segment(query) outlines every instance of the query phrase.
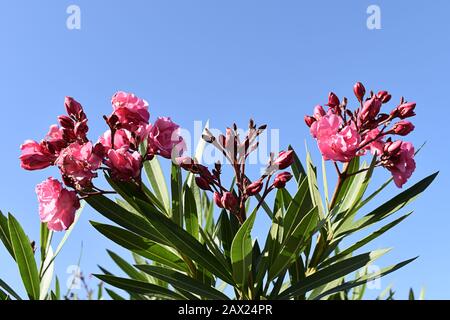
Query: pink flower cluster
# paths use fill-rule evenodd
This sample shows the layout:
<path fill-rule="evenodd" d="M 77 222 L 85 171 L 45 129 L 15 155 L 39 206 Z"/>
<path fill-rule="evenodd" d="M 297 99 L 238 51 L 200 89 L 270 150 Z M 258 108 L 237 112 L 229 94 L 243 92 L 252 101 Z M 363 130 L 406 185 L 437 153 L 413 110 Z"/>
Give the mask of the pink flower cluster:
<path fill-rule="evenodd" d="M 311 135 L 316 139 L 319 148 L 325 160 L 347 163 L 356 157 L 364 155 L 368 151 L 377 156 L 377 166 L 382 166 L 391 172 L 395 183 L 398 187 L 402 187 L 411 176 L 415 169 L 414 147 L 411 143 L 400 140 L 393 141 L 393 136 L 405 136 L 414 130 L 414 126 L 410 121 L 404 120 L 415 115 L 414 109 L 417 105 L 413 102 L 406 102 L 402 96 L 399 104 L 388 113 L 382 112 L 382 106 L 390 101 L 391 95 L 386 91 L 381 91 L 375 94 L 371 91 L 369 97 L 365 98 L 366 91 L 363 85 L 359 82 L 354 85 L 354 93 L 359 102 L 359 107 L 352 111 L 347 108 L 347 99 L 343 97 L 342 101 L 332 92 L 328 96 L 327 111 L 321 105 L 315 106 L 313 115 L 305 117 L 305 122 L 310 128 Z"/>
<path fill-rule="evenodd" d="M 167 117 L 160 117 L 154 123 L 150 124 L 150 115 L 147 102 L 130 93 L 118 92 L 113 96 L 111 101 L 113 109 L 112 115 L 103 117 L 110 128 L 93 144 L 87 137 L 88 127 L 87 118 L 80 103 L 70 97 L 66 97 L 65 104 L 67 114 L 58 117 L 59 125 L 52 125 L 44 139 L 39 142 L 28 140 L 21 146 L 21 167 L 27 170 L 37 170 L 55 166 L 59 168 L 65 188 L 61 182 L 52 178 L 47 179 L 36 187 L 39 204 L 40 221 L 48 223 L 48 228 L 57 231 L 66 230 L 73 222 L 76 210 L 80 207 L 80 199 L 105 192 L 94 186 L 93 179 L 97 177 L 99 170 L 103 170 L 109 174 L 112 179 L 119 181 L 130 181 L 140 184 L 142 166 L 144 161 L 150 160 L 157 155 L 170 159 L 178 157 L 185 151 L 185 144 L 180 134 L 180 127 Z M 147 146 L 145 154 L 141 154 L 139 147 L 143 144 Z"/>

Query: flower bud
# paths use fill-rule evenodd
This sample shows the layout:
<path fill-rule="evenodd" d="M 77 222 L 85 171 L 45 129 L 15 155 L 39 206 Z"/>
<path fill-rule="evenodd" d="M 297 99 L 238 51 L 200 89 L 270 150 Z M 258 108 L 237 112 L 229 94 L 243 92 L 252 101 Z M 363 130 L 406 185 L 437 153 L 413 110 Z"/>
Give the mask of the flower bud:
<path fill-rule="evenodd" d="M 366 92 L 365 88 L 361 82 L 358 82 L 354 85 L 353 90 L 355 95 L 360 102 L 362 101 Z"/>
<path fill-rule="evenodd" d="M 194 164 L 194 160 L 192 158 L 185 156 L 183 157 L 179 157 L 175 159 L 176 164 L 180 166 L 183 169 L 187 171 L 191 171 Z"/>
<path fill-rule="evenodd" d="M 363 123 L 367 121 L 373 120 L 377 116 L 380 111 L 382 103 L 381 102 L 376 96 L 373 96 L 373 97 L 369 99 L 364 102 L 363 107 L 360 114 L 360 117 Z"/>
<path fill-rule="evenodd" d="M 65 104 L 66 110 L 68 115 L 73 117 L 78 120 L 84 120 L 85 116 L 81 104 L 71 97 L 65 97 Z"/>
<path fill-rule="evenodd" d="M 262 190 L 263 186 L 263 182 L 261 180 L 257 180 L 259 181 L 254 182 L 247 186 L 246 191 L 247 195 L 252 196 L 256 195 L 257 194 Z"/>
<path fill-rule="evenodd" d="M 408 103 L 404 103 L 397 107 L 397 114 L 400 119 L 403 119 L 414 116 L 416 115 L 414 111 L 415 107 L 416 107 L 416 103 L 412 102 Z"/>
<path fill-rule="evenodd" d="M 87 119 L 84 120 L 75 124 L 74 132 L 76 136 L 77 137 L 82 139 L 86 138 L 86 135 L 88 131 L 87 120 Z"/>
<path fill-rule="evenodd" d="M 314 108 L 314 113 L 313 115 L 316 120 L 320 120 L 322 117 L 326 115 L 326 113 L 322 106 L 318 105 Z"/>
<path fill-rule="evenodd" d="M 199 176 L 195 178 L 196 183 L 199 188 L 206 191 L 212 191 L 210 185 L 206 179 L 200 176 Z"/>
<path fill-rule="evenodd" d="M 69 117 L 65 115 L 62 115 L 58 117 L 58 122 L 60 123 L 61 127 L 68 129 L 74 129 L 74 125 L 73 120 Z"/>
<path fill-rule="evenodd" d="M 223 207 L 228 210 L 233 211 L 235 210 L 238 204 L 238 201 L 236 197 L 230 192 L 225 192 L 222 197 L 221 200 Z"/>
<path fill-rule="evenodd" d="M 414 130 L 415 126 L 410 122 L 405 120 L 403 120 L 394 124 L 392 131 L 396 134 L 401 136 L 405 136 L 407 135 Z"/>
<path fill-rule="evenodd" d="M 217 192 L 215 192 L 213 198 L 213 199 L 215 203 L 218 207 L 223 209 L 224 207 L 222 203 L 222 199 L 221 195 Z"/>
<path fill-rule="evenodd" d="M 339 98 L 332 92 L 330 92 L 328 97 L 328 101 L 327 106 L 329 106 L 331 108 L 337 108 L 339 106 L 340 102 Z"/>
<path fill-rule="evenodd" d="M 383 104 L 384 104 L 390 101 L 391 97 L 391 95 L 386 91 L 379 91 L 377 95 L 376 95 L 378 99 L 380 99 Z"/>
<path fill-rule="evenodd" d="M 309 116 L 305 116 L 304 119 L 305 122 L 308 127 L 312 127 L 311 126 L 315 121 L 317 121 L 315 117 Z"/>
<path fill-rule="evenodd" d="M 291 180 L 293 176 L 292 175 L 291 173 L 287 172 L 283 172 L 279 174 L 278 174 L 275 179 L 273 185 L 275 188 L 280 189 L 285 187 L 287 182 Z"/>
<path fill-rule="evenodd" d="M 274 162 L 273 164 L 279 167 L 277 168 L 280 170 L 281 170 L 285 169 L 292 165 L 292 164 L 294 161 L 294 155 L 292 150 L 288 150 L 290 151 L 282 151 L 280 152 L 278 157 Z"/>

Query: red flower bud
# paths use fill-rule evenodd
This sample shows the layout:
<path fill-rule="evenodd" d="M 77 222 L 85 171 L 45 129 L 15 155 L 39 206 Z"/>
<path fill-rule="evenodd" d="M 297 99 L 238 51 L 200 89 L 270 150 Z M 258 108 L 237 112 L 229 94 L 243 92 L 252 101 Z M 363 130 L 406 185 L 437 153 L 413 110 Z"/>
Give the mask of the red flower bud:
<path fill-rule="evenodd" d="M 294 155 L 292 150 L 288 150 L 290 151 L 281 151 L 279 154 L 278 158 L 274 161 L 274 165 L 278 166 L 278 169 L 281 170 L 288 168 L 290 166 L 291 166 L 294 161 Z"/>
<path fill-rule="evenodd" d="M 339 106 L 340 105 L 340 101 L 338 97 L 332 92 L 330 92 L 328 98 L 328 102 L 327 106 L 332 107 L 330 108 L 335 108 Z"/>
<path fill-rule="evenodd" d="M 186 156 L 184 157 L 179 157 L 175 159 L 176 164 L 180 166 L 183 169 L 187 171 L 191 171 L 194 164 L 194 160 L 191 158 Z"/>
<path fill-rule="evenodd" d="M 80 121 L 85 119 L 85 116 L 81 104 L 71 97 L 65 97 L 65 104 L 66 110 L 68 115 L 71 116 Z"/>
<path fill-rule="evenodd" d="M 279 174 L 278 174 L 275 179 L 273 185 L 276 188 L 280 189 L 285 187 L 287 182 L 291 180 L 292 178 L 293 177 L 291 173 L 287 172 L 283 172 Z"/>
<path fill-rule="evenodd" d="M 210 185 L 206 179 L 200 176 L 195 178 L 196 183 L 199 188 L 206 191 L 212 191 Z"/>
<path fill-rule="evenodd" d="M 407 135 L 414 130 L 415 126 L 410 122 L 405 120 L 403 120 L 394 124 L 393 129 L 392 129 L 394 133 L 401 136 L 405 136 Z"/>
<path fill-rule="evenodd" d="M 65 115 L 62 115 L 58 117 L 58 122 L 60 123 L 61 127 L 68 129 L 74 129 L 74 124 L 73 120 L 69 117 Z"/>
<path fill-rule="evenodd" d="M 247 186 L 246 191 L 247 195 L 252 196 L 256 195 L 257 194 L 262 190 L 263 186 L 263 182 L 261 180 L 257 180 L 259 181 L 254 182 Z"/>
<path fill-rule="evenodd" d="M 396 108 L 397 110 L 397 116 L 401 119 L 403 119 L 414 116 L 416 115 L 414 111 L 415 107 L 416 107 L 416 103 L 412 102 L 408 103 L 406 103 L 402 104 Z"/>
<path fill-rule="evenodd" d="M 368 121 L 374 120 L 380 111 L 382 103 L 376 96 L 373 96 L 373 97 L 365 101 L 362 109 L 360 115 L 361 120 L 364 124 L 367 120 Z"/>
<path fill-rule="evenodd" d="M 75 124 L 74 132 L 77 138 L 84 140 L 86 137 L 87 131 L 88 133 L 87 119 L 84 120 Z"/>
<path fill-rule="evenodd" d="M 366 92 L 365 88 L 361 82 L 358 82 L 354 85 L 353 90 L 355 95 L 360 102 L 362 101 Z"/>
<path fill-rule="evenodd" d="M 225 192 L 222 197 L 221 200 L 223 207 L 228 210 L 233 211 L 235 210 L 238 204 L 238 201 L 236 197 L 230 192 Z"/>
<path fill-rule="evenodd" d="M 305 122 L 308 127 L 312 127 L 311 126 L 315 121 L 317 121 L 315 117 L 309 116 L 305 116 L 304 119 Z"/>
<path fill-rule="evenodd" d="M 378 99 L 380 99 L 383 104 L 384 104 L 390 101 L 391 97 L 391 95 L 386 91 L 379 91 L 377 95 L 376 95 Z"/>
<path fill-rule="evenodd" d="M 222 198 L 220 194 L 216 192 L 215 191 L 213 198 L 215 203 L 218 207 L 223 209 L 224 207 L 222 203 Z"/>

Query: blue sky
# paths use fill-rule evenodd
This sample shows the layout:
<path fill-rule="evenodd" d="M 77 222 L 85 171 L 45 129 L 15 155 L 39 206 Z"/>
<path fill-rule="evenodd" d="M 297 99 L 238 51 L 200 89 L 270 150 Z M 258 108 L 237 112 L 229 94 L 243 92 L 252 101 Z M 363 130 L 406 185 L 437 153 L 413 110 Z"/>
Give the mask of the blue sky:
<path fill-rule="evenodd" d="M 367 248 L 395 247 L 389 256 L 379 261 L 384 265 L 419 255 L 419 259 L 404 269 L 382 280 L 382 286 L 393 284 L 400 297 L 405 297 L 410 286 L 418 290 L 425 285 L 428 298 L 450 298 L 450 259 L 448 233 L 450 222 L 448 198 L 450 173 L 446 161 L 450 157 L 447 118 L 450 63 L 450 46 L 448 39 L 450 3 L 446 0 L 424 1 L 345 1 L 268 1 L 264 0 L 228 1 L 99 1 L 24 1 L 3 1 L 0 16 L 0 65 L 3 120 L 0 126 L 0 163 L 3 173 L 0 183 L 0 209 L 14 213 L 23 224 L 31 238 L 38 239 L 38 216 L 34 185 L 57 172 L 50 170 L 29 173 L 19 168 L 19 146 L 26 138 L 40 139 L 63 110 L 64 95 L 76 97 L 84 106 L 90 120 L 90 135 L 94 141 L 105 128 L 100 116 L 110 112 L 109 98 L 117 90 L 132 91 L 150 102 L 152 116 L 170 116 L 185 128 L 192 130 L 194 121 L 211 119 L 211 127 L 222 128 L 235 122 L 245 126 L 250 117 L 273 128 L 279 128 L 281 146 L 291 144 L 304 156 L 305 138 L 311 150 L 316 148 L 302 119 L 317 103 L 325 103 L 328 91 L 352 98 L 352 85 L 361 80 L 367 88 L 390 90 L 395 104 L 401 95 L 417 103 L 416 129 L 409 139 L 417 145 L 428 141 L 417 160 L 417 169 L 411 181 L 415 181 L 437 170 L 442 172 L 430 189 L 410 207 L 416 212 L 399 226 Z M 82 268 L 86 274 L 97 272 L 97 263 L 114 270 L 104 249 L 109 248 L 122 252 L 93 229 L 87 221 L 102 219 L 92 210 L 87 208 L 57 262 L 57 272 L 65 283 L 67 266 L 76 264 L 82 241 L 84 245 Z M 18 272 L 4 250 L 0 248 L 0 277 L 19 287 Z M 66 29 L 66 9 L 72 3 L 81 8 L 81 30 Z M 366 9 L 373 3 L 381 8 L 381 30 L 368 30 Z M 261 217 L 255 227 L 264 234 L 268 222 Z M 380 169 L 375 182 L 385 181 L 389 174 Z M 397 191 L 392 187 L 379 201 Z M 376 295 L 379 291 L 371 290 L 370 295 Z"/>

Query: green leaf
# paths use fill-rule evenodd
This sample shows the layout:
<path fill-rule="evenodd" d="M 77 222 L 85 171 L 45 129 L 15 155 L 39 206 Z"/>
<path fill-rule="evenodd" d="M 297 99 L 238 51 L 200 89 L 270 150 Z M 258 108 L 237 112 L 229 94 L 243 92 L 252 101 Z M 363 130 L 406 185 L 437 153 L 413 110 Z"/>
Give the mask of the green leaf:
<path fill-rule="evenodd" d="M 58 277 L 56 275 L 55 280 L 55 295 L 58 301 L 60 298 L 60 285 Z"/>
<path fill-rule="evenodd" d="M 255 210 L 242 225 L 235 236 L 232 243 L 231 248 L 231 258 L 233 273 L 233 278 L 240 288 L 243 289 L 247 288 L 248 276 L 252 266 L 252 245 L 251 232 L 256 216 L 257 211 Z"/>
<path fill-rule="evenodd" d="M 63 236 L 56 249 L 56 250 L 49 261 L 46 265 L 46 266 L 42 265 L 42 267 L 40 271 L 40 277 L 41 277 L 47 272 L 47 268 L 52 265 L 52 264 L 62 249 L 65 243 L 74 229 L 79 219 L 86 203 L 82 202 L 80 208 L 76 211 L 74 221 L 70 227 L 65 231 Z"/>
<path fill-rule="evenodd" d="M 361 240 L 355 243 L 346 249 L 340 252 L 336 255 L 324 261 L 321 266 L 325 266 L 335 262 L 349 255 L 353 252 L 364 246 L 366 244 L 372 241 L 380 236 L 401 222 L 413 212 L 411 212 L 387 224 L 378 230 L 372 233 Z"/>
<path fill-rule="evenodd" d="M 224 255 L 229 259 L 230 257 L 231 243 L 232 245 L 233 236 L 227 211 L 226 210 L 222 210 L 216 225 L 216 230 L 215 232 L 220 240 L 224 251 Z"/>
<path fill-rule="evenodd" d="M 155 266 L 145 265 L 136 265 L 137 268 L 150 275 L 154 277 L 162 280 L 169 283 L 173 286 L 194 294 L 196 294 L 204 298 L 218 300 L 230 300 L 226 295 L 210 286 L 206 285 L 201 282 L 176 271 L 163 268 Z"/>
<path fill-rule="evenodd" d="M 111 258 L 123 272 L 124 272 L 131 278 L 137 280 L 146 282 L 147 278 L 132 265 L 115 253 L 109 250 L 107 250 L 107 252 Z"/>
<path fill-rule="evenodd" d="M 312 236 L 319 226 L 318 223 L 320 219 L 318 213 L 318 209 L 316 206 L 303 216 L 298 224 L 293 225 L 294 229 L 285 229 L 285 235 L 284 240 L 274 261 L 269 270 L 268 279 L 271 280 L 283 272 L 285 272 L 289 265 L 295 261 L 299 255 L 302 249 L 306 246 L 307 242 Z"/>
<path fill-rule="evenodd" d="M 172 162 L 171 171 L 171 184 L 172 204 L 171 219 L 180 226 L 183 227 L 183 201 L 182 203 L 183 196 L 182 177 L 181 168 L 173 163 Z"/>
<path fill-rule="evenodd" d="M 324 218 L 324 213 L 323 202 L 320 193 L 317 180 L 317 169 L 314 165 L 312 161 L 311 156 L 309 152 L 307 152 L 307 173 L 308 179 L 307 179 L 309 186 L 309 190 L 311 197 L 313 206 L 317 206 L 318 207 L 318 211 L 321 218 Z"/>
<path fill-rule="evenodd" d="M 35 300 L 39 299 L 39 278 L 38 271 L 32 248 L 29 240 L 19 223 L 10 213 L 8 219 L 8 224 L 12 246 L 21 277 L 27 293 L 30 299 Z"/>
<path fill-rule="evenodd" d="M 52 260 L 53 254 L 53 250 L 51 246 L 49 246 L 47 250 L 47 251 L 45 259 L 43 263 L 43 267 L 46 271 L 42 276 L 40 282 L 40 295 L 39 299 L 44 300 L 48 294 L 52 280 L 53 280 L 54 268 L 54 261 Z"/>
<path fill-rule="evenodd" d="M 113 300 L 124 300 L 126 299 L 122 297 L 112 290 L 107 288 L 105 288 L 105 290 L 112 299 Z"/>
<path fill-rule="evenodd" d="M 172 268 L 182 271 L 186 271 L 187 268 L 181 258 L 162 246 L 152 241 L 137 235 L 133 233 L 118 227 L 99 223 L 90 221 L 94 228 L 109 239 L 121 246 L 139 255 Z"/>
<path fill-rule="evenodd" d="M 144 218 L 130 212 L 126 210 L 108 198 L 102 195 L 96 195 L 86 198 L 86 202 L 90 204 L 94 209 L 107 218 L 128 230 L 148 239 L 161 244 L 169 244 L 168 240 Z"/>
<path fill-rule="evenodd" d="M 13 250 L 10 238 L 8 223 L 8 221 L 7 217 L 3 215 L 1 211 L 0 212 L 0 239 L 3 243 L 5 247 L 8 251 L 13 259 L 15 259 Z"/>
<path fill-rule="evenodd" d="M 415 260 L 417 258 L 413 258 L 401 262 L 397 264 L 384 268 L 373 273 L 365 274 L 357 279 L 346 282 L 319 295 L 313 298 L 316 300 L 320 299 L 334 293 L 350 289 L 359 286 L 366 284 L 368 282 L 382 277 L 399 269 Z"/>
<path fill-rule="evenodd" d="M 2 288 L 13 297 L 18 300 L 22 300 L 20 296 L 5 282 L 1 279 L 0 280 L 0 287 Z"/>
<path fill-rule="evenodd" d="M 184 211 L 184 216 L 186 228 L 186 231 L 198 240 L 199 238 L 199 223 L 198 219 L 196 202 L 192 190 L 188 185 L 185 189 Z"/>
<path fill-rule="evenodd" d="M 156 297 L 164 299 L 173 300 L 181 300 L 184 298 L 176 293 L 170 290 L 156 285 L 141 281 L 136 280 L 117 277 L 109 275 L 94 274 L 94 276 L 108 284 L 131 293 L 140 294 L 146 294 Z"/>
<path fill-rule="evenodd" d="M 437 172 L 420 181 L 411 187 L 394 197 L 377 208 L 357 221 L 348 228 L 339 231 L 342 233 L 351 233 L 355 231 L 360 230 L 387 217 L 401 209 L 411 202 L 430 185 L 437 176 L 438 172 Z"/>
<path fill-rule="evenodd" d="M 294 161 L 291 167 L 295 178 L 298 184 L 306 177 L 306 173 L 304 168 L 297 154 L 294 149 L 290 146 L 289 145 L 288 149 L 294 151 L 293 153 L 294 157 Z"/>
<path fill-rule="evenodd" d="M 157 212 L 145 203 L 138 201 L 143 208 L 143 212 L 153 227 L 166 235 L 172 246 L 187 256 L 201 265 L 209 271 L 228 283 L 233 284 L 233 281 L 230 274 L 228 274 L 218 260 L 196 239 L 187 232 L 171 221 L 171 220 Z"/>
<path fill-rule="evenodd" d="M 52 232 L 48 229 L 47 223 L 40 223 L 40 247 L 41 259 L 41 263 L 43 263 L 46 258 L 47 254 L 48 244 L 49 246 L 49 240 L 51 240 L 51 236 Z"/>
<path fill-rule="evenodd" d="M 154 157 L 151 161 L 144 162 L 144 167 L 147 177 L 151 184 L 153 190 L 157 198 L 161 201 L 164 206 L 166 214 L 170 214 L 170 199 L 167 186 L 166 181 L 159 162 L 158 157 Z"/>
<path fill-rule="evenodd" d="M 305 293 L 335 280 L 363 267 L 368 263 L 378 258 L 389 250 L 377 250 L 367 253 L 361 254 L 339 262 L 320 270 L 305 278 L 299 283 L 293 285 L 278 296 L 277 299 L 286 299 L 293 296 L 305 294 Z"/>

